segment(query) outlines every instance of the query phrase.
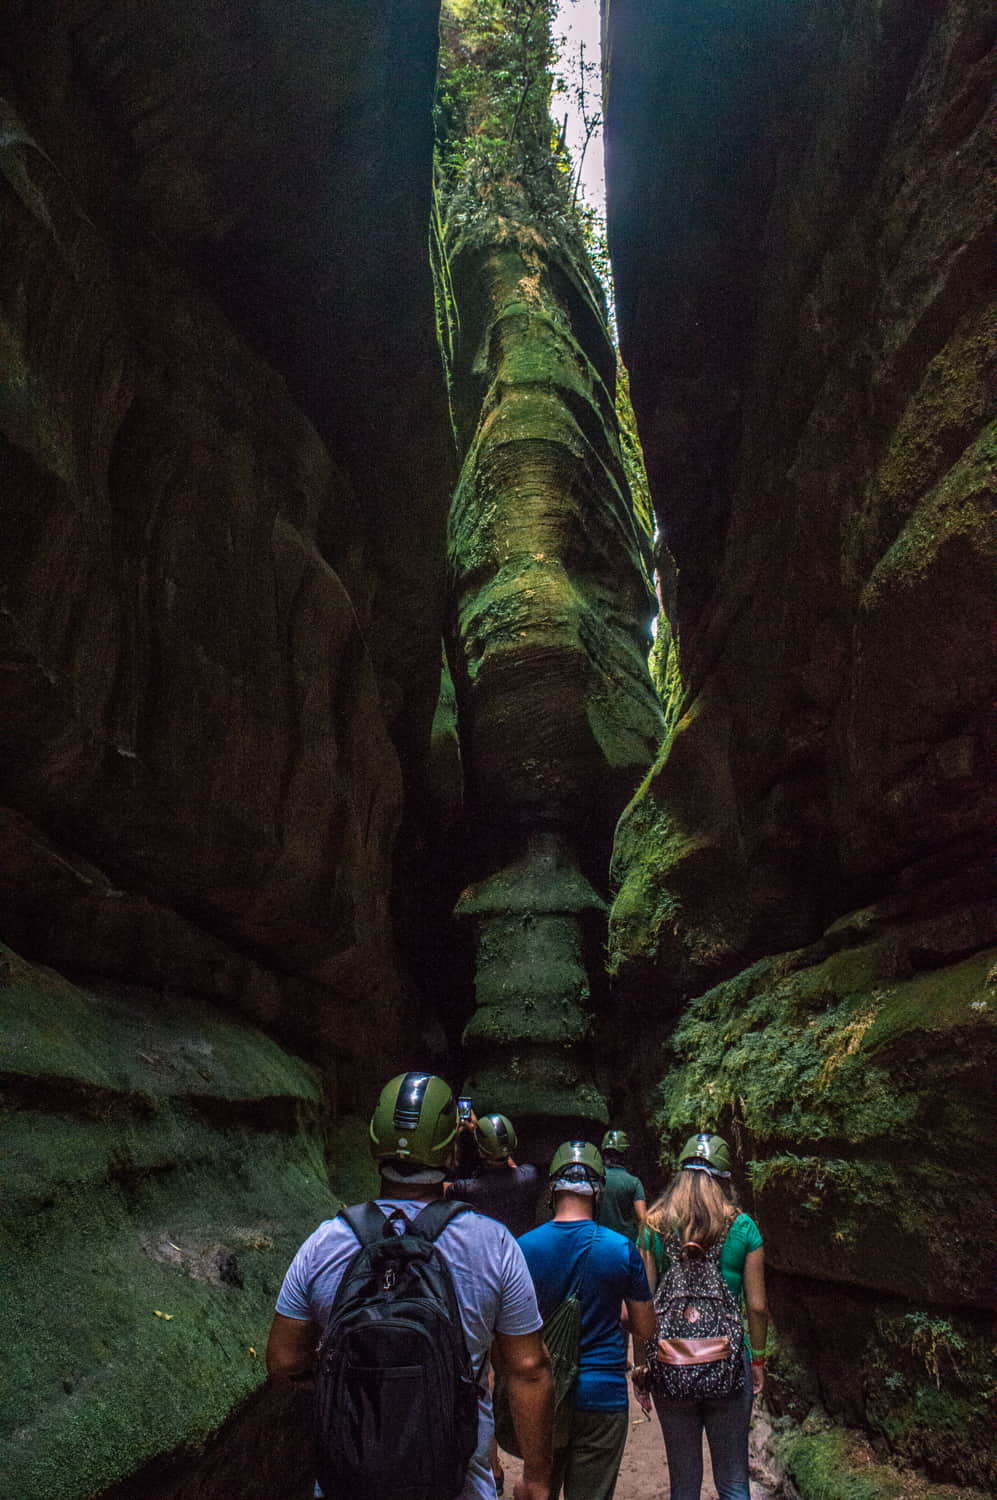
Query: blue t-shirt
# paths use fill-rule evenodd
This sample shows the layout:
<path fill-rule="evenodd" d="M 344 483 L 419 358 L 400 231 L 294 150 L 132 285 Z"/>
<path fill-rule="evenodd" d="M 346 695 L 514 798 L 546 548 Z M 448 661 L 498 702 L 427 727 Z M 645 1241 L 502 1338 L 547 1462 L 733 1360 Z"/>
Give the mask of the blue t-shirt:
<path fill-rule="evenodd" d="M 535 1287 L 541 1315 L 546 1319 L 571 1290 L 581 1256 L 591 1240 L 591 1247 L 583 1268 L 580 1291 L 582 1307 L 579 1374 L 575 1397 L 575 1408 L 588 1411 L 618 1411 L 628 1406 L 626 1337 L 619 1322 L 622 1301 L 650 1302 L 651 1294 L 641 1258 L 633 1244 L 622 1235 L 586 1220 L 574 1221 L 552 1221 L 523 1236 L 519 1241 Z"/>

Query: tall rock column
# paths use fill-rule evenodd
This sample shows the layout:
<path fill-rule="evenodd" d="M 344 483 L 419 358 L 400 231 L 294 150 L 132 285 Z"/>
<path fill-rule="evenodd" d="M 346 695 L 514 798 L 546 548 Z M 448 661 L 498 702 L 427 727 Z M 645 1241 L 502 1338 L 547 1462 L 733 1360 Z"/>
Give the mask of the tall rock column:
<path fill-rule="evenodd" d="M 605 1090 L 586 1046 L 601 968 L 602 898 L 613 826 L 622 806 L 654 754 L 661 723 L 645 660 L 651 604 L 621 458 L 614 398 L 615 363 L 601 298 L 566 204 L 543 174 L 525 136 L 523 155 L 505 160 L 500 184 L 485 152 L 450 205 L 448 247 L 459 329 L 453 369 L 454 404 L 464 463 L 449 518 L 450 650 L 479 879 L 465 891 L 456 910 L 476 922 L 475 1011 L 465 1033 L 471 1072 L 466 1086 L 481 1108 L 502 1108 L 531 1127 L 536 1152 L 568 1130 L 607 1119 Z M 535 107 L 535 140 L 543 139 L 546 96 Z M 523 162 L 532 170 L 530 191 L 514 175 Z M 529 45 L 520 99 L 527 98 Z"/>

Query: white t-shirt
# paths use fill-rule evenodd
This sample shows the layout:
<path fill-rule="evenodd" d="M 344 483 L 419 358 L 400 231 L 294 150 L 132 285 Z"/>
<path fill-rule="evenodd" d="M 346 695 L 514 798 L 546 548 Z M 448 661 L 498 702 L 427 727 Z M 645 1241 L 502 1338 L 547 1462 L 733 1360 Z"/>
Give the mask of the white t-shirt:
<path fill-rule="evenodd" d="M 482 1371 L 495 1333 L 518 1336 L 534 1332 L 542 1326 L 532 1281 L 520 1247 L 504 1225 L 471 1210 L 458 1215 L 438 1236 L 437 1244 L 451 1272 L 473 1371 Z M 355 1236 L 343 1219 L 327 1220 L 301 1245 L 289 1268 L 276 1304 L 277 1313 L 324 1327 L 342 1276 L 359 1247 Z M 478 1444 L 459 1500 L 496 1500 L 489 1453 L 493 1429 L 490 1393 L 484 1389 L 479 1399 Z M 421 1201 L 382 1198 L 375 1201 L 387 1212 L 398 1207 L 410 1223 L 426 1204 Z M 392 1222 L 400 1234 L 404 1226 L 398 1219 Z"/>

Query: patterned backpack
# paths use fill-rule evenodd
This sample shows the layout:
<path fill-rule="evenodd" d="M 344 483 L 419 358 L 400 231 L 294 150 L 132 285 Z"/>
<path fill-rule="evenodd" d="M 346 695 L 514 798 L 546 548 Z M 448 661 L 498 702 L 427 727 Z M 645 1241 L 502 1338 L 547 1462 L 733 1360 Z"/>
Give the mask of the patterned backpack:
<path fill-rule="evenodd" d="M 740 1312 L 721 1273 L 719 1263 L 725 1235 L 704 1252 L 696 1242 L 683 1242 L 672 1232 L 664 1240 L 671 1265 L 658 1286 L 654 1301 L 657 1322 L 655 1338 L 648 1342 L 647 1359 L 650 1388 L 668 1400 L 701 1400 L 727 1397 L 741 1390 L 744 1382 L 744 1337 Z"/>

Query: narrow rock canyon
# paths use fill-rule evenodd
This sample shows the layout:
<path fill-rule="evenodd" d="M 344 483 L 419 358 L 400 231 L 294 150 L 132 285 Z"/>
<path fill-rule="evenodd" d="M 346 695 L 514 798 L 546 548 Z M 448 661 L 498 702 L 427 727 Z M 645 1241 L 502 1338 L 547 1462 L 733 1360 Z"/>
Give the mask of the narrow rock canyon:
<path fill-rule="evenodd" d="M 284 1267 L 314 1224 L 372 1190 L 366 1121 L 379 1084 L 400 1070 L 425 1066 L 515 1119 L 526 1157 L 543 1164 L 559 1140 L 624 1122 L 656 1187 L 691 1129 L 719 1129 L 739 1154 L 738 1191 L 764 1233 L 776 1333 L 768 1396 L 772 1463 L 801 1500 L 977 1500 L 995 1491 L 995 740 L 993 715 L 993 15 L 980 1 L 602 0 L 611 310 L 550 109 L 549 0 L 173 0 L 11 0 L 0 17 L 0 539 L 0 1069 L 4 1386 L 0 1494 L 19 1500 L 298 1500 L 311 1493 L 303 1409 L 263 1384 L 262 1349 Z M 640 438 L 653 515 L 632 463 Z"/>

